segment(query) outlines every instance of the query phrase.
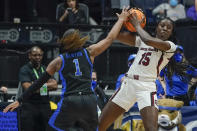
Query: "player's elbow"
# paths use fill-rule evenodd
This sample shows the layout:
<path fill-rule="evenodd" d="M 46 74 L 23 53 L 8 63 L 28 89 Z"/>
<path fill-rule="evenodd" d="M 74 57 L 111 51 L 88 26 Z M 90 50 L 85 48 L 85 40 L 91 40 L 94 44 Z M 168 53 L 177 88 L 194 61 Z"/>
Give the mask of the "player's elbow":
<path fill-rule="evenodd" d="M 144 43 L 146 43 L 146 45 L 150 45 L 150 44 L 152 40 L 150 38 L 144 37 L 142 38 L 141 38 Z"/>

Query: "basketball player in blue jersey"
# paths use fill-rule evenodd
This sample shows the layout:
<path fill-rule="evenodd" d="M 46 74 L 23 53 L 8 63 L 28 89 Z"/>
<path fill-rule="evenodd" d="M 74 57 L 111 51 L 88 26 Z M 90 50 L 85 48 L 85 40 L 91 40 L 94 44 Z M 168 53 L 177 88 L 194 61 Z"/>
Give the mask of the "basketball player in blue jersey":
<path fill-rule="evenodd" d="M 97 126 L 98 122 L 97 109 L 97 104 L 95 96 L 91 88 L 91 76 L 94 58 L 103 52 L 112 44 L 113 40 L 115 40 L 118 35 L 123 24 L 127 19 L 129 15 L 128 10 L 130 8 L 123 8 L 121 14 L 117 14 L 118 20 L 113 27 L 105 39 L 102 40 L 95 44 L 91 45 L 86 48 L 82 48 L 88 38 L 86 37 L 80 38 L 79 32 L 75 30 L 71 29 L 65 32 L 62 39 L 60 39 L 61 46 L 64 53 L 59 56 L 52 61 L 48 66 L 44 75 L 30 86 L 28 90 L 24 92 L 22 96 L 18 98 L 18 100 L 8 106 L 4 110 L 5 113 L 9 110 L 13 111 L 13 109 L 17 108 L 22 100 L 27 98 L 31 96 L 33 92 L 41 87 L 55 72 L 59 71 L 60 77 L 62 81 L 62 92 L 60 101 L 59 101 L 57 110 L 53 114 L 48 122 L 51 128 L 55 130 L 62 131 L 64 130 L 69 131 L 71 130 L 96 131 Z"/>

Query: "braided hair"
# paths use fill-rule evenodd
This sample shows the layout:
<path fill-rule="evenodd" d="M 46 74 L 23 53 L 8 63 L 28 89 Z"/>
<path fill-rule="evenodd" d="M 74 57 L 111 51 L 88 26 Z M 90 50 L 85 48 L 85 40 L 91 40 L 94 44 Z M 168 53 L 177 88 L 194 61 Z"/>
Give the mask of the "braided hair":
<path fill-rule="evenodd" d="M 164 73 L 170 81 L 171 81 L 170 86 L 172 85 L 172 78 L 173 74 L 175 74 L 180 77 L 181 80 L 188 83 L 189 81 L 187 80 L 190 80 L 191 76 L 187 74 L 187 70 L 193 70 L 189 64 L 190 63 L 186 60 L 184 60 L 180 62 L 176 62 L 174 58 L 174 54 L 170 59 L 168 64 L 167 64 L 163 70 Z M 170 37 L 169 36 L 168 40 L 173 42 L 177 44 L 178 43 L 179 43 L 176 37 L 175 25 L 174 21 L 173 21 L 169 18 L 165 18 L 161 20 L 157 23 L 159 24 L 162 20 L 166 19 L 170 21 L 172 23 L 173 27 L 172 33 Z M 177 51 L 176 49 L 175 53 Z"/>
<path fill-rule="evenodd" d="M 62 38 L 59 41 L 58 39 L 58 43 L 60 43 L 60 46 L 63 53 L 66 52 L 72 52 L 80 49 L 81 47 L 82 49 L 84 45 L 89 38 L 88 36 L 85 36 L 81 38 L 79 31 L 79 30 L 72 29 L 68 29 L 64 34 Z"/>

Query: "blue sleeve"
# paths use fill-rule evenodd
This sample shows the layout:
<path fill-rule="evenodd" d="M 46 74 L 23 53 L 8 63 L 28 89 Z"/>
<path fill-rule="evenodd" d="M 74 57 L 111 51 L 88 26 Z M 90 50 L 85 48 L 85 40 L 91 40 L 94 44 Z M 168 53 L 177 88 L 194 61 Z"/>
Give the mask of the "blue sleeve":
<path fill-rule="evenodd" d="M 116 86 L 115 90 L 119 89 L 121 85 L 121 80 L 123 76 L 124 78 L 124 74 L 120 74 L 117 80 L 116 85 Z"/>
<path fill-rule="evenodd" d="M 161 94 L 164 95 L 165 93 L 163 88 L 159 80 L 155 80 L 157 81 L 155 82 L 157 87 L 157 95 Z"/>
<path fill-rule="evenodd" d="M 161 70 L 160 75 L 160 77 L 164 77 L 164 72 L 165 71 Z"/>
<path fill-rule="evenodd" d="M 197 69 L 194 68 L 194 67 L 190 67 L 194 69 L 195 70 L 187 70 L 187 74 L 191 75 L 193 77 L 197 77 Z"/>

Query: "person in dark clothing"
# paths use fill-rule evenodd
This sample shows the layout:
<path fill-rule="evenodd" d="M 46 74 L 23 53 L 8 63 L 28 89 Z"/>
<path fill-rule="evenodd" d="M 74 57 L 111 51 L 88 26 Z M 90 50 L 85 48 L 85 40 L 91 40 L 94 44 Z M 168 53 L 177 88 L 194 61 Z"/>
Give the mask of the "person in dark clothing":
<path fill-rule="evenodd" d="M 11 111 L 19 106 L 21 101 L 26 99 L 31 96 L 33 92 L 41 87 L 55 72 L 59 71 L 60 77 L 62 81 L 62 91 L 61 98 L 58 104 L 57 110 L 53 114 L 48 123 L 49 123 L 50 127 L 55 130 L 62 131 L 64 130 L 69 131 L 77 130 L 90 131 L 96 131 L 97 126 L 98 122 L 97 107 L 96 97 L 93 92 L 91 88 L 91 80 L 92 70 L 94 58 L 106 50 L 112 43 L 115 39 L 119 33 L 123 24 L 127 19 L 129 15 L 128 8 L 124 8 L 121 13 L 122 14 L 117 14 L 118 20 L 113 27 L 105 39 L 102 40 L 95 44 L 90 45 L 89 47 L 85 48 L 83 46 L 88 38 L 87 36 L 81 38 L 78 30 L 71 29 L 67 30 L 62 37 L 59 42 L 61 44 L 61 48 L 63 53 L 52 61 L 48 66 L 45 73 L 37 81 L 33 83 L 31 87 L 25 92 L 13 103 L 7 106 L 4 110 L 4 113 L 11 109 Z"/>
<path fill-rule="evenodd" d="M 59 9 L 57 13 L 58 13 L 58 14 L 57 18 L 59 22 L 62 22 L 68 24 L 88 24 L 87 21 L 88 17 L 87 19 L 84 11 L 85 10 L 83 10 L 79 8 L 78 0 L 65 0 L 65 4 L 61 7 Z"/>
<path fill-rule="evenodd" d="M 107 102 L 109 100 L 109 96 L 107 96 L 103 90 L 99 85 L 97 82 L 97 74 L 96 70 L 93 70 L 92 73 L 92 84 L 91 82 L 93 92 L 95 92 L 95 94 L 97 97 L 98 107 L 99 105 L 100 110 L 102 110 L 104 106 Z"/>
<path fill-rule="evenodd" d="M 41 87 L 42 88 L 37 90 L 33 93 L 31 98 L 24 100 L 21 107 L 21 130 L 24 131 L 46 131 L 47 122 L 48 122 L 51 113 L 50 112 L 50 108 L 48 91 L 57 89 L 57 81 L 51 78 Z M 45 72 L 46 68 L 45 66 L 41 64 L 41 63 L 43 56 L 43 52 L 40 47 L 35 46 L 30 49 L 29 55 L 29 59 L 30 61 L 22 67 L 21 68 L 19 72 L 19 81 L 21 84 L 23 92 L 24 91 L 28 89 L 32 83 L 36 80 Z"/>

